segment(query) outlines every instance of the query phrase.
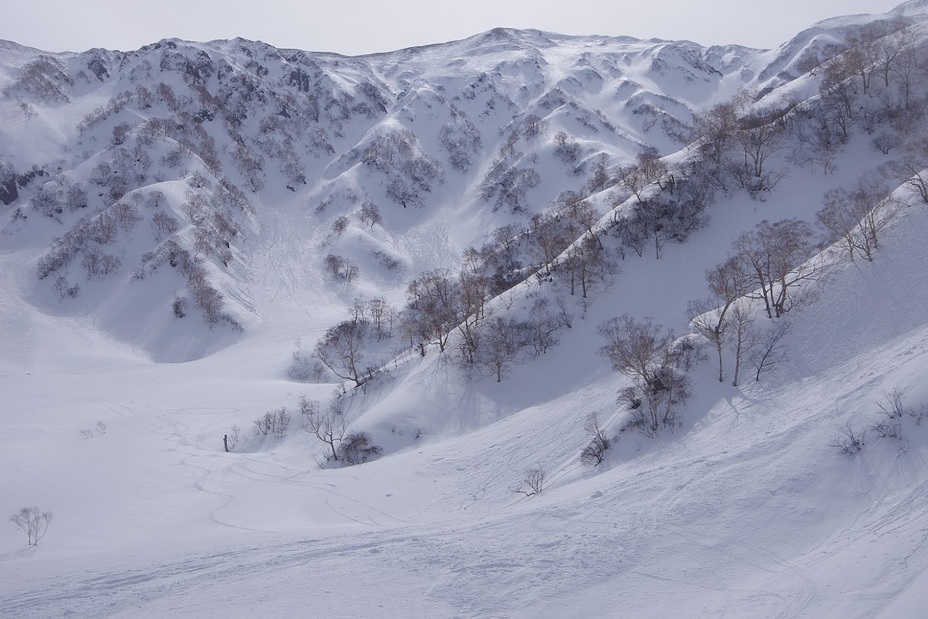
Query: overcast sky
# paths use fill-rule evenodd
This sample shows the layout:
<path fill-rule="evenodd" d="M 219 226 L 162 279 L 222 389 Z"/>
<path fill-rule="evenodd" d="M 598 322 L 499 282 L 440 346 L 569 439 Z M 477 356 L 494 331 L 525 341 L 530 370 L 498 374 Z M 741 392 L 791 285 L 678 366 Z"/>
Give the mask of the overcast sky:
<path fill-rule="evenodd" d="M 704 45 L 734 43 L 763 48 L 775 47 L 819 19 L 855 13 L 882 13 L 899 4 L 901 0 L 769 0 L 765 2 L 738 0 L 466 0 L 445 5 L 434 0 L 308 0 L 224 0 L 12 0 L 0 12 L 0 38 L 49 51 L 83 51 L 95 46 L 126 51 L 169 37 L 198 41 L 239 37 L 264 41 L 274 46 L 354 55 L 459 39 L 496 27 L 533 28 L 567 34 L 627 35 L 641 38 L 688 39 Z"/>

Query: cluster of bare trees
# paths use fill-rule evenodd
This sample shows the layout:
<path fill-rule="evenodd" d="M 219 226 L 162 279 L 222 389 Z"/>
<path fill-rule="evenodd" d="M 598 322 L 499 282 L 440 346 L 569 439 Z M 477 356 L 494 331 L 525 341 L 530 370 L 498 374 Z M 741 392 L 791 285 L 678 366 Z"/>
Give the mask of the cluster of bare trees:
<path fill-rule="evenodd" d="M 451 121 L 442 126 L 439 132 L 439 144 L 448 152 L 449 162 L 454 170 L 465 172 L 473 165 L 473 157 L 482 149 L 482 140 L 478 129 L 470 120 L 465 113 L 452 104 L 450 107 Z"/>
<path fill-rule="evenodd" d="M 780 342 L 789 329 L 789 323 L 781 319 L 765 330 L 756 326 L 755 301 L 762 301 L 767 320 L 780 319 L 803 299 L 801 293 L 804 288 L 819 281 L 822 269 L 810 260 L 815 251 L 813 229 L 802 220 L 790 219 L 772 223 L 763 220 L 754 230 L 746 232 L 735 239 L 728 259 L 705 272 L 710 296 L 690 302 L 687 312 L 691 327 L 708 341 L 717 354 L 719 382 L 725 381 L 724 350 L 733 353 L 734 363 L 732 384 L 738 386 L 744 361 L 750 362 L 755 368 L 755 380 L 759 380 L 761 373 L 785 360 Z"/>
<path fill-rule="evenodd" d="M 498 246 L 488 247 L 481 251 L 470 249 L 464 254 L 464 269 L 457 274 L 441 269 L 425 272 L 408 285 L 406 306 L 398 311 L 382 298 L 354 302 L 349 319 L 327 330 L 313 351 L 313 358 L 336 376 L 361 387 L 376 375 L 382 363 L 371 361 L 373 348 L 383 348 L 382 341 L 389 340 L 397 333 L 404 339 L 406 346 L 424 356 L 429 345 L 437 347 L 440 353 L 448 352 L 456 362 L 468 369 L 494 376 L 500 382 L 513 365 L 546 352 L 558 343 L 558 331 L 571 325 L 572 318 L 562 298 L 552 304 L 540 296 L 535 299 L 530 318 L 525 320 L 493 315 L 487 304 L 510 280 L 498 271 L 506 264 L 513 265 L 513 256 L 506 257 L 505 241 Z M 578 289 L 593 286 L 594 276 L 575 264 L 564 272 L 573 273 Z M 307 360 L 300 353 L 295 361 L 295 373 L 303 378 L 313 373 Z M 584 251 L 601 252 L 595 241 L 584 243 Z M 574 257 L 576 264 L 582 259 Z"/>
<path fill-rule="evenodd" d="M 625 211 L 624 216 L 616 219 L 612 228 L 611 233 L 622 242 L 622 246 L 633 251 L 639 256 L 653 248 L 655 258 L 660 259 L 665 245 L 669 242 L 684 243 L 691 234 L 706 226 L 709 222 L 704 210 L 714 201 L 714 190 L 700 177 L 682 177 L 668 183 L 665 189 Z"/>
<path fill-rule="evenodd" d="M 41 102 L 53 104 L 61 104 L 70 101 L 69 89 L 74 83 L 73 79 L 67 72 L 67 68 L 59 59 L 46 55 L 42 55 L 24 66 L 15 80 L 5 87 L 3 93 L 8 96 L 19 95 L 28 95 Z"/>
<path fill-rule="evenodd" d="M 900 150 L 901 158 L 888 166 L 887 170 L 903 183 L 915 178 L 914 187 L 924 187 L 922 171 L 928 162 L 925 152 L 917 146 L 919 135 L 924 135 L 924 120 L 928 107 L 928 98 L 924 94 L 928 79 L 928 47 L 908 21 L 901 17 L 890 20 L 872 22 L 853 31 L 843 43 L 829 46 L 817 54 L 810 54 L 801 60 L 799 68 L 820 77 L 819 97 L 796 107 L 789 123 L 802 144 L 793 155 L 799 163 L 820 163 L 826 173 L 831 172 L 836 151 L 848 140 L 852 126 L 860 126 L 870 134 L 878 133 L 873 139 L 873 146 L 885 155 L 904 144 L 908 147 Z M 881 126 L 887 129 L 877 133 Z"/>
<path fill-rule="evenodd" d="M 415 134 L 407 129 L 385 133 L 378 136 L 370 143 L 361 155 L 361 161 L 369 168 L 386 174 L 389 179 L 387 190 L 387 196 L 405 208 L 410 205 L 423 206 L 422 196 L 430 192 L 435 185 L 444 182 L 444 171 L 440 163 L 426 153 L 421 147 Z"/>
<path fill-rule="evenodd" d="M 781 172 L 769 168 L 768 161 L 783 149 L 789 106 L 774 108 L 759 108 L 751 106 L 751 95 L 742 92 L 729 101 L 717 104 L 696 115 L 693 126 L 685 138 L 696 147 L 697 157 L 691 160 L 694 176 L 698 176 L 703 182 L 719 190 L 728 191 L 734 188 L 745 189 L 754 197 L 760 197 L 771 190 L 783 176 Z"/>
<path fill-rule="evenodd" d="M 755 369 L 755 380 L 759 380 L 762 372 L 782 362 L 785 358 L 781 343 L 790 323 L 779 320 L 766 329 L 759 329 L 755 324 L 757 317 L 752 302 L 760 301 L 767 320 L 781 319 L 804 298 L 803 292 L 820 281 L 825 264 L 820 260 L 810 260 L 818 249 L 816 232 L 811 225 L 796 218 L 772 223 L 765 221 L 734 239 L 728 260 L 706 271 L 706 280 L 710 294 L 707 298 L 691 302 L 687 312 L 692 328 L 709 342 L 717 353 L 719 381 L 725 381 L 724 350 L 730 350 L 734 358 L 733 384 L 738 385 L 743 361 L 749 361 Z M 851 261 L 857 253 L 869 261 L 873 259 L 881 237 L 901 207 L 880 175 L 868 174 L 860 178 L 849 188 L 835 188 L 826 193 L 823 208 L 816 214 L 820 232 L 826 243 L 840 241 Z"/>
<path fill-rule="evenodd" d="M 60 174 L 57 178 L 39 187 L 32 197 L 30 203 L 33 210 L 47 217 L 61 221 L 61 216 L 66 210 L 71 213 L 88 207 L 89 200 L 86 186 L 80 182 L 74 182 Z M 17 180 L 15 176 L 11 176 L 12 185 L 15 190 Z"/>
<path fill-rule="evenodd" d="M 535 168 L 528 164 L 532 163 L 518 147 L 520 142 L 535 140 L 544 130 L 547 124 L 536 115 L 532 114 L 517 122 L 497 153 L 480 185 L 481 197 L 487 202 L 493 202 L 495 209 L 506 208 L 514 212 L 523 212 L 528 211 L 527 192 L 541 183 L 541 177 Z"/>
<path fill-rule="evenodd" d="M 37 266 L 38 278 L 43 279 L 63 269 L 79 255 L 83 256 L 81 264 L 86 270 L 88 279 L 98 279 L 117 271 L 122 263 L 118 256 L 103 251 L 101 247 L 115 242 L 120 231 L 129 232 L 142 220 L 138 210 L 134 204 L 123 200 L 105 209 L 99 209 L 92 217 L 81 217 L 63 236 L 56 238 L 48 251 L 39 261 Z"/>
<path fill-rule="evenodd" d="M 320 461 L 320 466 L 348 466 L 360 464 L 378 458 L 382 453 L 382 448 L 374 444 L 370 436 L 364 432 L 349 432 L 348 403 L 344 394 L 337 394 L 325 405 L 302 394 L 298 402 L 300 428 L 325 445 Z M 255 419 L 253 423 L 253 434 L 256 439 L 270 438 L 281 440 L 287 437 L 291 425 L 292 415 L 285 406 L 269 411 Z M 241 439 L 241 430 L 236 426 L 232 426 L 231 431 L 223 436 L 223 447 L 226 452 L 233 451 Z"/>
<path fill-rule="evenodd" d="M 781 318 L 800 300 L 796 292 L 806 283 L 814 282 L 820 274 L 820 267 L 807 261 L 814 253 L 814 231 L 808 223 L 798 219 L 789 219 L 771 223 L 765 219 L 751 231 L 743 233 L 736 238 L 732 247 L 732 253 L 754 290 L 749 296 L 763 300 L 768 318 Z"/>
<path fill-rule="evenodd" d="M 328 254 L 324 261 L 326 269 L 333 279 L 339 280 L 349 283 L 355 281 L 360 275 L 360 271 L 357 265 L 349 259 L 333 254 Z"/>
<path fill-rule="evenodd" d="M 486 369 L 500 381 L 511 364 L 517 362 L 528 345 L 523 324 L 510 318 L 491 316 L 486 305 L 490 297 L 489 282 L 477 269 L 461 271 L 456 278 L 446 271 L 437 270 L 428 272 L 411 282 L 408 288 L 408 302 L 399 319 L 400 327 L 411 345 L 424 354 L 426 344 L 436 345 L 442 353 L 453 343 L 457 359 L 466 367 Z"/>
<path fill-rule="evenodd" d="M 291 416 L 284 406 L 282 408 L 267 412 L 254 420 L 254 434 L 257 436 L 270 436 L 276 439 L 281 440 L 285 437 L 291 420 Z"/>
<path fill-rule="evenodd" d="M 477 252 L 471 250 L 467 254 L 473 259 L 456 278 L 444 271 L 430 271 L 412 282 L 408 290 L 408 304 L 399 317 L 399 324 L 411 347 L 416 347 L 423 355 L 427 344 L 436 345 L 442 353 L 450 348 L 459 363 L 466 368 L 494 376 L 500 383 L 512 366 L 544 353 L 559 342 L 557 332 L 571 324 L 572 318 L 561 298 L 553 308 L 542 296 L 535 299 L 529 319 L 520 320 L 507 316 L 494 316 L 486 304 L 494 294 L 491 281 L 483 272 Z"/>
<path fill-rule="evenodd" d="M 687 313 L 693 330 L 710 344 L 718 357 L 718 378 L 721 383 L 726 378 L 725 351 L 731 352 L 734 361 L 732 383 L 738 386 L 744 363 L 753 365 L 755 380 L 760 380 L 761 373 L 783 362 L 786 357 L 782 341 L 790 326 L 783 317 L 803 299 L 802 290 L 820 279 L 821 271 L 810 259 L 815 251 L 813 228 L 801 220 L 789 219 L 772 223 L 764 221 L 735 239 L 729 257 L 705 273 L 710 296 L 690 303 Z M 631 385 L 623 390 L 621 397 L 632 414 L 628 425 L 650 435 L 679 423 L 679 412 L 691 394 L 690 382 L 685 373 L 692 357 L 691 346 L 648 318 L 640 320 L 625 315 L 603 322 L 599 331 L 605 342 L 599 353 L 610 360 L 613 368 L 631 381 Z M 602 461 L 609 443 L 597 420 L 588 422 L 591 441 L 581 455 L 584 462 L 594 465 Z M 755 306 L 760 302 L 771 326 L 760 329 Z"/>
<path fill-rule="evenodd" d="M 905 133 L 899 141 L 898 155 L 886 165 L 885 170 L 889 177 L 905 184 L 915 191 L 924 203 L 928 204 L 928 128 L 924 123 L 920 123 Z"/>
<path fill-rule="evenodd" d="M 674 339 L 672 332 L 666 330 L 649 318 L 639 321 L 626 314 L 606 321 L 600 325 L 600 333 L 605 341 L 599 352 L 611 362 L 613 369 L 631 380 L 632 384 L 622 392 L 623 399 L 632 411 L 631 425 L 648 435 L 653 435 L 662 429 L 678 425 L 678 412 L 691 394 L 690 381 L 680 367 L 677 349 L 672 346 Z M 599 435 L 594 432 L 594 439 Z"/>
<path fill-rule="evenodd" d="M 657 183 L 664 189 L 663 182 L 669 171 L 667 165 L 661 158 L 658 151 L 653 147 L 647 147 L 636 156 L 636 160 L 634 164 L 619 167 L 614 170 L 614 178 L 632 193 L 641 204 L 642 200 L 642 191 L 653 184 Z"/>
<path fill-rule="evenodd" d="M 891 195 L 887 184 L 880 176 L 871 173 L 860 178 L 849 188 L 835 188 L 826 193 L 823 207 L 817 214 L 817 222 L 824 233 L 825 241 L 840 241 L 847 250 L 849 259 L 853 261 L 856 252 L 868 261 L 872 261 L 883 232 L 892 223 L 902 204 Z"/>
<path fill-rule="evenodd" d="M 37 507 L 24 507 L 10 516 L 9 520 L 27 535 L 28 546 L 36 546 L 41 539 L 46 535 L 49 525 L 53 517 L 53 512 L 49 511 L 42 511 Z"/>

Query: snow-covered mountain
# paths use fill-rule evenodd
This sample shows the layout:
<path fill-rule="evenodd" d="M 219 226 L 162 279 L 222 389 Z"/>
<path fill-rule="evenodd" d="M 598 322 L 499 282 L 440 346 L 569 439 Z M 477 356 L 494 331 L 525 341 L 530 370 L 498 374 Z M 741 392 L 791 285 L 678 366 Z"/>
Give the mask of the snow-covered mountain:
<path fill-rule="evenodd" d="M 926 603 L 928 504 L 928 388 L 928 261 L 925 200 L 928 4 L 915 0 L 885 15 L 839 17 L 815 25 L 774 50 L 498 29 L 465 40 L 362 57 L 283 50 L 255 41 L 162 41 L 135 51 L 53 54 L 0 41 L 0 409 L 8 431 L 0 439 L 2 509 L 34 505 L 56 512 L 44 540 L 23 549 L 17 527 L 0 528 L 0 616 L 250 616 L 270 613 L 399 616 L 562 616 L 582 610 L 594 616 L 918 616 Z M 616 361 L 623 315 L 665 342 L 637 373 Z M 734 294 L 707 285 L 706 271 L 736 259 L 758 271 L 742 269 Z M 775 239 L 762 269 L 752 252 L 765 230 Z"/>
<path fill-rule="evenodd" d="M 305 229 L 304 248 L 276 246 L 279 252 L 311 251 L 305 262 L 322 264 L 307 246 L 367 263 L 376 252 L 375 264 L 361 270 L 359 286 L 372 286 L 396 262 L 411 275 L 439 264 L 456 268 L 461 252 L 504 223 L 522 224 L 553 202 L 562 191 L 579 189 L 601 155 L 612 165 L 629 162 L 647 145 L 665 153 L 676 151 L 695 110 L 730 97 L 738 88 L 768 89 L 795 79 L 786 59 L 807 49 L 786 49 L 768 65 L 767 54 L 734 46 L 704 49 L 692 43 L 563 36 L 539 32 L 498 29 L 463 41 L 359 58 L 285 50 L 241 40 L 200 44 L 166 40 L 129 53 L 92 50 L 79 54 L 50 54 L 5 43 L 2 87 L 4 202 L 19 217 L 36 252 L 40 277 L 29 294 L 42 307 L 62 308 L 53 285 L 101 289 L 101 294 L 81 294 L 63 312 L 94 315 L 104 329 L 147 351 L 157 360 L 183 360 L 201 356 L 236 339 L 233 329 L 252 330 L 262 319 L 250 279 L 259 249 L 277 224 Z M 202 339 L 190 329 L 176 329 L 172 308 L 181 298 L 216 327 L 200 343 L 179 344 L 178 340 Z M 329 229 L 339 216 L 356 220 L 363 204 L 374 204 L 383 215 L 382 226 L 353 225 L 343 239 L 333 239 Z M 83 227 L 112 219 L 121 221 L 103 243 L 87 242 Z M 91 273 L 80 264 L 88 252 L 109 261 Z M 139 315 L 134 327 L 118 319 L 128 310 Z M 132 304 L 141 288 L 151 295 L 141 307 Z M 438 239 L 423 256 L 421 237 Z M 167 276 L 161 266 L 179 260 L 180 266 Z M 63 241 L 48 248 L 52 235 Z M 202 258 L 195 269 L 189 255 Z"/>

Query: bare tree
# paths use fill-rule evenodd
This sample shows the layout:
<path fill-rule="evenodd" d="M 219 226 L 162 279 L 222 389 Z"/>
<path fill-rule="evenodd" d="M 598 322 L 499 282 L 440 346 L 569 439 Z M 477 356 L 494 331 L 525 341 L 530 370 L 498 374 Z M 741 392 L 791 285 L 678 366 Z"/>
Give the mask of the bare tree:
<path fill-rule="evenodd" d="M 341 215 L 337 216 L 332 224 L 332 230 L 334 234 L 339 235 L 343 233 L 350 226 L 350 221 L 347 216 Z"/>
<path fill-rule="evenodd" d="M 642 151 L 636 155 L 636 163 L 644 178 L 651 183 L 655 183 L 662 184 L 662 179 L 668 172 L 668 167 L 661 157 L 659 152 L 654 146 L 646 146 Z"/>
<path fill-rule="evenodd" d="M 717 164 L 721 163 L 724 158 L 733 146 L 738 124 L 737 102 L 732 101 L 714 105 L 709 109 L 696 115 L 694 126 L 694 141 L 698 142 L 700 150 L 703 156 Z"/>
<path fill-rule="evenodd" d="M 164 212 L 159 210 L 152 217 L 151 224 L 156 240 L 160 240 L 176 232 L 180 227 L 179 222 L 173 217 Z"/>
<path fill-rule="evenodd" d="M 611 443 L 605 431 L 600 424 L 598 413 L 590 413 L 586 418 L 584 424 L 584 429 L 590 436 L 590 442 L 581 450 L 580 457 L 580 463 L 591 466 L 596 466 L 604 461 L 606 452 L 610 448 Z"/>
<path fill-rule="evenodd" d="M 392 337 L 393 326 L 397 315 L 396 310 L 385 298 L 379 297 L 368 301 L 366 305 L 367 314 L 379 340 Z"/>
<path fill-rule="evenodd" d="M 925 63 L 928 59 L 925 47 L 916 45 L 908 31 L 904 31 L 899 34 L 903 37 L 903 47 L 900 51 L 891 70 L 892 74 L 897 78 L 902 98 L 902 106 L 905 111 L 911 111 L 917 98 L 913 97 L 913 92 L 921 85 L 918 80 L 925 68 Z"/>
<path fill-rule="evenodd" d="M 528 468 L 524 471 L 523 478 L 519 485 L 515 488 L 515 492 L 523 494 L 528 497 L 536 495 L 541 493 L 543 489 L 546 475 L 543 467 L 540 465 Z"/>
<path fill-rule="evenodd" d="M 594 228 L 600 217 L 591 203 L 587 200 L 579 199 L 579 196 L 573 195 L 571 198 L 566 200 L 564 211 L 567 217 L 579 228 L 583 230 L 602 247 L 602 244 L 598 237 Z"/>
<path fill-rule="evenodd" d="M 858 432 L 853 430 L 850 424 L 846 424 L 841 430 L 839 436 L 831 442 L 831 446 L 838 450 L 839 453 L 847 455 L 854 455 L 860 452 L 864 448 L 866 437 L 866 431 Z"/>
<path fill-rule="evenodd" d="M 50 511 L 40 512 L 39 507 L 23 507 L 17 512 L 11 515 L 9 520 L 27 535 L 28 545 L 33 546 L 37 546 L 38 542 L 44 537 L 47 532 L 48 527 L 53 517 L 53 513 Z"/>
<path fill-rule="evenodd" d="M 888 172 L 891 176 L 915 189 L 924 203 L 928 204 L 928 131 L 921 124 L 912 131 L 903 142 L 901 149 L 901 157 L 887 165 Z"/>
<path fill-rule="evenodd" d="M 376 204 L 368 200 L 363 203 L 360 212 L 360 222 L 368 224 L 372 229 L 374 225 L 382 223 L 382 217 L 379 209 Z"/>
<path fill-rule="evenodd" d="M 749 358 L 756 370 L 755 380 L 759 382 L 762 371 L 772 368 L 786 361 L 788 357 L 782 341 L 784 337 L 790 331 L 790 322 L 783 321 L 776 324 L 758 335 L 758 345 L 752 352 Z"/>
<path fill-rule="evenodd" d="M 751 113 L 739 119 L 739 127 L 735 137 L 742 148 L 745 164 L 755 178 L 764 178 L 764 166 L 768 159 L 780 150 L 783 142 L 782 138 L 783 134 L 782 112 L 778 110 L 768 110 Z"/>
<path fill-rule="evenodd" d="M 642 201 L 642 191 L 654 183 L 660 183 L 662 178 L 667 174 L 668 168 L 666 164 L 661 158 L 658 151 L 653 147 L 647 147 L 637 155 L 635 164 L 621 167 L 617 170 L 617 179 L 630 191 L 634 194 L 640 204 Z"/>
<path fill-rule="evenodd" d="M 360 273 L 356 264 L 350 260 L 333 254 L 328 254 L 325 259 L 326 268 L 335 279 L 339 279 L 349 283 L 357 279 Z"/>
<path fill-rule="evenodd" d="M 483 337 L 483 331 L 480 327 L 481 323 L 486 317 L 486 301 L 489 296 L 489 281 L 482 274 L 464 271 L 460 273 L 456 287 L 457 292 L 454 313 L 457 317 L 453 322 L 457 323 L 455 328 L 459 335 L 459 346 L 463 361 L 467 364 L 477 363 L 481 341 Z"/>
<path fill-rule="evenodd" d="M 447 271 L 437 269 L 425 273 L 410 283 L 407 289 L 408 307 L 407 313 L 412 315 L 407 321 L 408 326 L 413 327 L 417 337 L 426 342 L 438 344 L 440 352 L 444 352 L 453 329 L 460 320 L 458 297 L 459 289 Z"/>
<path fill-rule="evenodd" d="M 831 127 L 838 130 L 842 142 L 846 142 L 849 136 L 852 122 L 858 109 L 857 102 L 857 91 L 850 79 L 851 75 L 849 70 L 839 55 L 825 63 L 825 73 L 819 88 L 820 98 L 816 107 L 822 114 L 821 118 Z"/>
<path fill-rule="evenodd" d="M 890 77 L 893 73 L 898 61 L 904 50 L 913 44 L 911 33 L 905 28 L 904 17 L 890 27 L 896 32 L 880 37 L 876 42 L 876 52 L 877 66 L 883 78 L 885 87 L 890 88 Z"/>
<path fill-rule="evenodd" d="M 364 349 L 368 333 L 369 322 L 363 321 L 356 321 L 348 320 L 328 329 L 314 349 L 314 354 L 319 361 L 340 378 L 353 381 L 358 388 L 365 383 L 364 364 Z"/>
<path fill-rule="evenodd" d="M 300 398 L 299 406 L 301 413 L 301 419 L 304 430 L 311 434 L 328 446 L 330 453 L 325 456 L 327 460 L 338 460 L 337 444 L 343 440 L 347 432 L 348 423 L 344 405 L 340 398 L 335 397 L 324 410 L 318 401 L 309 400 L 305 395 Z"/>
<path fill-rule="evenodd" d="M 877 51 L 876 46 L 878 35 L 872 24 L 862 28 L 848 38 L 848 49 L 844 54 L 844 61 L 849 72 L 855 74 L 861 78 L 862 91 L 864 95 L 869 94 L 873 71 L 877 68 L 875 64 Z"/>
<path fill-rule="evenodd" d="M 649 318 L 639 322 L 627 314 L 620 317 L 607 320 L 600 327 L 600 333 L 607 342 L 600 349 L 600 354 L 611 361 L 613 369 L 632 380 L 634 395 L 630 401 L 645 402 L 647 406 L 637 421 L 645 433 L 652 435 L 661 428 L 675 425 L 678 406 L 683 404 L 689 396 L 689 381 L 676 369 L 671 348 L 673 332 L 666 332 Z"/>
<path fill-rule="evenodd" d="M 533 303 L 528 324 L 529 333 L 535 356 L 546 353 L 548 349 L 556 346 L 559 342 L 558 332 L 565 326 L 555 313 L 548 310 L 548 303 L 546 299 L 539 297 Z"/>
<path fill-rule="evenodd" d="M 496 376 L 497 382 L 501 382 L 502 378 L 512 364 L 518 362 L 527 343 L 526 333 L 528 332 L 525 325 L 510 319 L 496 317 L 488 320 L 483 323 L 480 330 L 480 344 L 477 357 L 480 364 Z"/>
<path fill-rule="evenodd" d="M 734 355 L 734 368 L 732 385 L 738 387 L 741 367 L 746 355 L 750 353 L 759 343 L 758 335 L 753 328 L 754 320 L 754 314 L 746 302 L 739 300 L 732 306 L 730 314 L 731 333 L 733 337 L 729 340 L 729 345 Z"/>
<path fill-rule="evenodd" d="M 823 208 L 817 213 L 817 220 L 820 226 L 829 233 L 829 241 L 838 238 L 843 240 L 853 262 L 855 250 L 871 262 L 873 258 L 873 252 L 878 248 L 879 238 L 884 230 L 889 226 L 898 210 L 898 203 L 890 196 L 888 186 L 873 174 L 860 178 L 850 189 L 836 188 L 828 191 L 825 196 Z"/>
<path fill-rule="evenodd" d="M 566 233 L 565 227 L 558 217 L 552 215 L 536 214 L 531 217 L 530 233 L 528 237 L 531 255 L 540 263 L 539 267 L 543 267 L 546 275 L 551 274 L 551 268 L 556 258 L 572 241 Z"/>
<path fill-rule="evenodd" d="M 762 298 L 769 318 L 783 316 L 796 302 L 794 290 L 809 282 L 816 280 L 819 274 L 815 266 L 803 263 L 814 253 L 812 228 L 806 222 L 796 219 L 788 219 L 771 224 L 765 219 L 752 231 L 743 233 L 733 243 L 734 256 L 743 261 L 744 270 L 751 273 L 753 281 L 759 288 L 758 298 Z"/>
<path fill-rule="evenodd" d="M 609 257 L 607 250 L 592 237 L 586 236 L 572 247 L 565 255 L 563 272 L 567 275 L 570 285 L 570 295 L 575 295 L 576 285 L 580 286 L 583 300 L 588 298 L 589 294 L 596 291 L 601 287 L 606 288 L 611 280 L 611 276 L 617 272 L 618 267 Z"/>
<path fill-rule="evenodd" d="M 595 158 L 591 175 L 588 179 L 584 187 L 585 192 L 589 194 L 597 193 L 602 191 L 613 182 L 612 177 L 609 172 L 609 167 L 610 157 L 608 153 L 602 152 Z"/>
<path fill-rule="evenodd" d="M 742 261 L 733 256 L 722 263 L 706 271 L 705 276 L 711 295 L 706 299 L 690 302 L 687 312 L 691 327 L 706 338 L 716 350 L 718 358 L 719 382 L 724 381 L 723 349 L 728 333 L 727 315 L 733 304 L 750 291 L 750 275 L 744 270 Z"/>

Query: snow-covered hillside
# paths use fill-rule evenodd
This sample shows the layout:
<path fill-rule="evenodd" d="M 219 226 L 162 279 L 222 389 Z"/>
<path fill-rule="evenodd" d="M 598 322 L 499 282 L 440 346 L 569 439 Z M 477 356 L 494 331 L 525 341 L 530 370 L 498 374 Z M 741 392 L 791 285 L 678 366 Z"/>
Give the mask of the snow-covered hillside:
<path fill-rule="evenodd" d="M 842 17 L 817 24 L 773 51 L 499 29 L 461 41 L 358 58 L 281 49 L 244 40 L 197 43 L 166 40 L 132 52 L 53 54 L 0 42 L 0 416 L 0 514 L 34 505 L 55 515 L 35 547 L 12 523 L 0 528 L 0 615 L 13 617 L 351 615 L 454 617 L 666 616 L 919 617 L 928 603 L 928 386 L 928 228 L 925 46 L 928 10 L 916 0 L 887 15 Z M 736 258 L 751 265 L 744 243 L 768 222 L 793 222 L 795 254 L 770 294 L 789 293 L 766 314 L 764 297 L 745 274 L 733 296 L 719 357 L 699 316 L 713 315 L 705 272 Z M 611 370 L 601 325 L 620 315 L 672 329 L 675 352 L 702 344 L 702 354 L 660 356 L 658 381 Z M 743 325 L 745 350 L 756 354 L 787 321 L 790 327 L 768 358 L 744 354 L 740 385 L 732 386 L 735 327 Z M 346 425 L 326 444 L 311 425 L 336 408 Z M 609 444 L 597 463 L 581 457 L 596 429 Z M 292 418 L 279 434 L 254 422 L 283 410 Z M 670 414 L 652 428 L 641 422 L 651 399 Z M 836 218 L 858 202 L 868 209 L 839 233 Z M 349 362 L 336 338 L 363 332 Z M 351 436 L 368 438 L 376 451 L 346 452 Z M 662 395 L 679 379 L 692 393 L 688 399 Z"/>

